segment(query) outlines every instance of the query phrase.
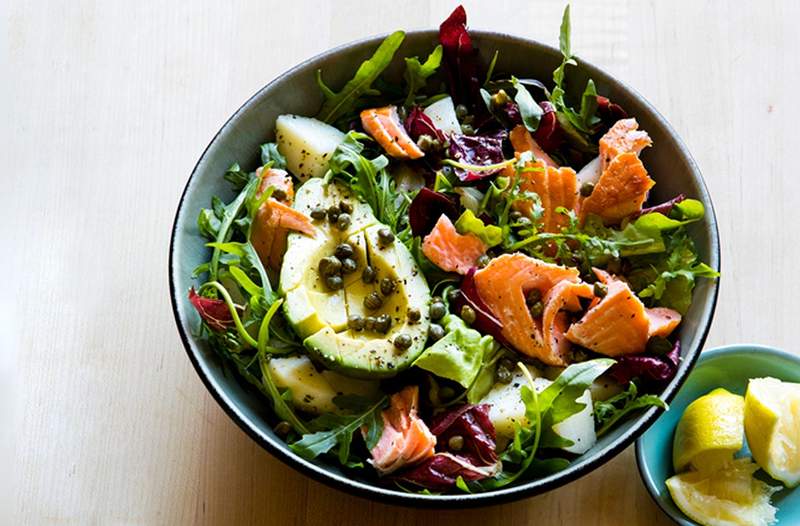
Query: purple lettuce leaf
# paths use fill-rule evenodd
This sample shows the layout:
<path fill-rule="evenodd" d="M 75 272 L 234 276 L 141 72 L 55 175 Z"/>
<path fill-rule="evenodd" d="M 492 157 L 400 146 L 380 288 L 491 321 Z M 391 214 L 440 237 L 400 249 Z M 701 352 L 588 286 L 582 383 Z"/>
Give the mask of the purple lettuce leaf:
<path fill-rule="evenodd" d="M 644 354 L 623 356 L 609 369 L 608 374 L 616 381 L 623 385 L 627 385 L 632 379 L 637 378 L 647 386 L 654 388 L 664 387 L 676 374 L 680 360 L 681 343 L 677 339 L 671 350 L 664 354 L 660 355 L 649 353 Z"/>
<path fill-rule="evenodd" d="M 466 28 L 467 18 L 463 6 L 459 5 L 440 26 L 439 33 L 439 40 L 443 48 L 444 60 L 444 67 L 448 79 L 449 89 L 455 103 L 471 104 L 479 99 L 480 82 L 478 78 L 477 51 L 472 44 L 471 38 Z"/>
<path fill-rule="evenodd" d="M 534 140 L 544 151 L 549 153 L 554 151 L 560 146 L 563 141 L 563 133 L 558 122 L 555 107 L 548 101 L 543 101 L 539 103 L 544 112 L 541 118 L 539 126 L 533 136 Z"/>
<path fill-rule="evenodd" d="M 235 324 L 230 311 L 225 301 L 218 299 L 204 297 L 197 294 L 192 287 L 189 292 L 188 298 L 200 316 L 211 329 L 218 331 L 224 331 Z"/>
<path fill-rule="evenodd" d="M 487 466 L 477 466 L 463 456 L 444 452 L 446 453 L 436 453 L 421 464 L 397 476 L 398 480 L 412 483 L 421 487 L 436 491 L 443 491 L 453 488 L 456 484 L 457 478 L 460 477 L 466 481 L 473 481 L 496 476 L 500 470 L 500 462 Z"/>
<path fill-rule="evenodd" d="M 404 125 L 411 138 L 416 141 L 423 135 L 428 135 L 441 141 L 445 141 L 445 136 L 443 132 L 436 127 L 431 119 L 423 111 L 419 106 L 414 106 L 405 121 Z"/>
<path fill-rule="evenodd" d="M 493 337 L 500 343 L 506 346 L 510 346 L 502 334 L 502 325 L 482 299 L 478 293 L 474 277 L 477 268 L 473 267 L 467 272 L 460 285 L 459 292 L 455 300 L 455 312 L 460 312 L 464 305 L 470 306 L 476 314 L 476 319 L 471 326 L 483 334 L 487 334 Z"/>
<path fill-rule="evenodd" d="M 485 166 L 500 163 L 504 160 L 503 149 L 503 142 L 507 134 L 503 129 L 492 134 L 482 135 L 467 135 L 453 134 L 450 138 L 449 154 L 452 159 L 460 163 L 479 166 Z M 499 172 L 501 170 L 472 171 L 455 167 L 456 176 L 462 181 L 467 182 L 479 180 Z"/>
<path fill-rule="evenodd" d="M 459 218 L 459 210 L 457 198 L 443 193 L 434 191 L 426 187 L 422 187 L 410 204 L 408 212 L 409 216 L 409 222 L 413 236 L 422 236 L 426 235 L 431 231 L 442 214 L 446 215 L 454 222 Z"/>
<path fill-rule="evenodd" d="M 631 215 L 631 220 L 635 219 L 642 215 L 650 213 L 660 213 L 668 217 L 670 213 L 675 205 L 685 200 L 686 196 L 684 194 L 680 194 L 670 200 L 665 202 L 651 207 L 645 208 Z"/>

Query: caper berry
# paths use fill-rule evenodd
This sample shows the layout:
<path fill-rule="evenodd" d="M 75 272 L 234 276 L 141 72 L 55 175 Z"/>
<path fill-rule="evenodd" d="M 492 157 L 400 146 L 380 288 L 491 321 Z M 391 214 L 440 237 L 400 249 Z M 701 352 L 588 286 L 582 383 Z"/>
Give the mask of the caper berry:
<path fill-rule="evenodd" d="M 364 307 L 369 310 L 374 310 L 378 309 L 383 305 L 383 301 L 379 294 L 375 292 L 372 292 L 366 296 L 363 301 Z"/>
<path fill-rule="evenodd" d="M 364 317 L 359 315 L 352 315 L 348 317 L 347 324 L 349 328 L 356 331 L 362 331 L 365 327 L 366 321 Z"/>
<path fill-rule="evenodd" d="M 382 314 L 376 318 L 375 326 L 375 330 L 381 333 L 386 334 L 390 330 L 391 326 L 391 317 L 387 314 Z"/>
<path fill-rule="evenodd" d="M 595 187 L 595 183 L 588 181 L 582 184 L 580 188 L 580 195 L 584 197 L 588 197 L 592 194 Z"/>
<path fill-rule="evenodd" d="M 535 288 L 529 291 L 526 297 L 526 303 L 528 306 L 532 305 L 537 302 L 539 302 L 542 298 L 542 294 L 540 290 Z"/>
<path fill-rule="evenodd" d="M 272 193 L 271 196 L 273 198 L 280 201 L 286 199 L 287 195 L 286 191 L 283 189 L 279 188 L 275 188 Z"/>
<path fill-rule="evenodd" d="M 410 336 L 406 334 L 398 334 L 394 339 L 393 343 L 396 348 L 402 350 L 408 349 L 412 345 L 412 340 Z"/>
<path fill-rule="evenodd" d="M 515 210 L 509 213 L 509 218 L 512 222 L 516 222 L 517 221 L 521 218 L 523 214 L 520 212 Z"/>
<path fill-rule="evenodd" d="M 484 254 L 477 258 L 476 263 L 477 267 L 482 268 L 486 267 L 489 263 L 491 259 L 488 255 Z"/>
<path fill-rule="evenodd" d="M 365 319 L 365 324 L 364 328 L 368 331 L 374 331 L 375 329 L 377 319 L 373 316 L 367 316 Z"/>
<path fill-rule="evenodd" d="M 441 339 L 445 334 L 444 328 L 440 325 L 435 323 L 431 323 L 429 327 L 429 338 L 434 341 Z"/>
<path fill-rule="evenodd" d="M 460 312 L 462 320 L 468 325 L 470 325 L 475 322 L 476 318 L 476 314 L 474 309 L 468 305 L 463 305 Z"/>
<path fill-rule="evenodd" d="M 532 222 L 529 218 L 523 216 L 519 218 L 516 222 L 517 225 L 521 227 L 526 227 L 530 226 Z"/>
<path fill-rule="evenodd" d="M 320 259 L 318 265 L 318 271 L 321 276 L 326 277 L 336 275 L 340 273 L 342 265 L 341 261 L 335 257 L 330 256 Z"/>
<path fill-rule="evenodd" d="M 362 272 L 362 281 L 367 284 L 373 283 L 375 281 L 377 274 L 375 270 L 372 266 L 367 265 Z"/>
<path fill-rule="evenodd" d="M 341 201 L 339 204 L 339 208 L 342 213 L 352 214 L 353 210 L 352 204 L 346 201 Z"/>
<path fill-rule="evenodd" d="M 319 206 L 313 208 L 310 214 L 313 220 L 321 220 L 325 219 L 326 215 L 326 211 L 323 207 Z"/>
<path fill-rule="evenodd" d="M 594 295 L 599 298 L 603 298 L 607 295 L 608 291 L 607 285 L 599 281 L 594 283 L 593 290 Z"/>
<path fill-rule="evenodd" d="M 286 436 L 292 430 L 292 426 L 286 421 L 281 421 L 275 426 L 274 431 L 278 436 Z"/>
<path fill-rule="evenodd" d="M 394 292 L 396 286 L 394 281 L 389 278 L 383 278 L 380 282 L 380 291 L 384 296 L 388 296 Z"/>
<path fill-rule="evenodd" d="M 503 364 L 499 364 L 495 372 L 495 377 L 496 381 L 506 384 L 510 383 L 512 379 L 512 374 L 510 370 Z"/>
<path fill-rule="evenodd" d="M 432 320 L 438 320 L 445 316 L 446 312 L 446 308 L 444 303 L 440 302 L 436 302 L 431 304 L 430 309 L 430 316 Z"/>
<path fill-rule="evenodd" d="M 469 136 L 474 135 L 475 131 L 472 125 L 468 124 L 462 124 L 461 126 L 461 130 L 463 135 L 467 135 Z"/>
<path fill-rule="evenodd" d="M 336 222 L 339 216 L 340 212 L 339 208 L 336 206 L 332 206 L 327 209 L 327 215 L 329 222 L 334 223 Z"/>
<path fill-rule="evenodd" d="M 336 221 L 337 228 L 340 230 L 345 230 L 350 227 L 352 221 L 350 215 L 346 213 L 340 213 Z"/>
<path fill-rule="evenodd" d="M 463 104 L 458 104 L 455 108 L 455 112 L 458 119 L 462 119 L 469 113 L 469 109 Z"/>
<path fill-rule="evenodd" d="M 343 281 L 341 277 L 337 275 L 333 275 L 327 277 L 325 281 L 327 286 L 332 290 L 340 290 L 343 286 Z"/>
<path fill-rule="evenodd" d="M 421 313 L 418 309 L 412 308 L 407 311 L 407 317 L 409 321 L 413 323 L 418 322 L 421 318 Z"/>
<path fill-rule="evenodd" d="M 538 301 L 530 305 L 529 310 L 532 317 L 538 317 L 542 315 L 544 310 L 544 306 L 542 301 Z"/>
<path fill-rule="evenodd" d="M 392 232 L 389 228 L 381 228 L 378 232 L 378 240 L 380 245 L 384 247 L 390 245 L 394 242 L 395 238 L 394 234 Z"/>
<path fill-rule="evenodd" d="M 463 436 L 459 435 L 453 435 L 448 441 L 448 445 L 451 450 L 455 451 L 459 451 L 463 448 L 464 444 L 464 440 Z"/>
<path fill-rule="evenodd" d="M 349 274 L 357 270 L 357 263 L 354 259 L 350 258 L 345 258 L 342 262 L 342 274 Z"/>
<path fill-rule="evenodd" d="M 337 245 L 334 251 L 335 256 L 341 260 L 352 257 L 354 253 L 353 247 L 348 243 L 342 243 Z"/>

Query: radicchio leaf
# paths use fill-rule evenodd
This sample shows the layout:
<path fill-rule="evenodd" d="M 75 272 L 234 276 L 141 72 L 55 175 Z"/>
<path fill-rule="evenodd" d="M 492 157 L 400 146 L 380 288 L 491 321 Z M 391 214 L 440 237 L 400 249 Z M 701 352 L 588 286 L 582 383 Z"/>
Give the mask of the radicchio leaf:
<path fill-rule="evenodd" d="M 668 217 L 670 213 L 675 205 L 685 200 L 686 196 L 684 194 L 680 194 L 672 199 L 663 203 L 651 207 L 645 208 L 631 215 L 631 220 L 638 218 L 640 216 L 650 213 L 660 213 Z"/>
<path fill-rule="evenodd" d="M 408 210 L 409 218 L 409 225 L 414 236 L 422 236 L 426 235 L 431 231 L 443 213 L 454 222 L 458 219 L 459 215 L 458 205 L 455 197 L 449 196 L 443 193 L 434 191 L 426 187 L 422 187 L 419 191 L 411 203 Z"/>
<path fill-rule="evenodd" d="M 229 327 L 233 326 L 234 322 L 230 311 L 225 301 L 219 299 L 209 298 L 198 295 L 193 287 L 189 291 L 188 298 L 203 320 L 211 329 L 219 331 L 224 331 Z"/>
<path fill-rule="evenodd" d="M 563 141 L 563 134 L 557 119 L 556 107 L 548 101 L 543 101 L 539 103 L 544 112 L 541 118 L 539 125 L 533 137 L 537 144 L 546 152 L 550 153 L 557 149 Z"/>
<path fill-rule="evenodd" d="M 397 478 L 403 481 L 409 482 L 427 489 L 443 491 L 455 487 L 458 476 L 467 481 L 472 481 L 494 477 L 499 473 L 500 463 L 488 466 L 477 466 L 461 456 L 448 453 L 437 453 L 420 465 L 401 474 Z"/>
<path fill-rule="evenodd" d="M 609 370 L 608 374 L 620 384 L 625 385 L 633 379 L 638 378 L 647 386 L 658 388 L 669 382 L 675 375 L 679 366 L 681 345 L 678 339 L 670 351 L 663 355 L 647 354 L 622 356 Z"/>
<path fill-rule="evenodd" d="M 507 134 L 503 129 L 492 134 L 480 135 L 469 135 L 452 134 L 450 140 L 449 153 L 451 158 L 458 162 L 471 165 L 484 166 L 500 163 L 504 160 L 502 145 Z M 455 173 L 460 180 L 466 182 L 479 180 L 494 174 L 501 170 L 487 170 L 477 172 L 456 168 Z"/>
<path fill-rule="evenodd" d="M 455 304 L 455 312 L 460 312 L 464 305 L 470 306 L 476 314 L 476 318 L 471 326 L 483 334 L 487 334 L 492 336 L 500 343 L 506 346 L 510 346 L 502 334 L 502 325 L 482 299 L 478 293 L 475 283 L 474 275 L 477 269 L 473 266 L 467 273 L 463 279 L 460 286 L 459 293 L 456 297 Z"/>
<path fill-rule="evenodd" d="M 425 114 L 419 106 L 414 106 L 405 121 L 404 126 L 409 135 L 414 141 L 418 140 L 420 136 L 425 135 L 435 138 L 441 141 L 445 141 L 445 136 L 443 132 L 437 128 L 429 116 Z"/>
<path fill-rule="evenodd" d="M 467 20 L 464 8 L 460 4 L 440 26 L 439 39 L 444 51 L 444 68 L 447 74 L 450 92 L 455 102 L 469 104 L 479 99 L 480 82 L 478 78 L 477 51 L 473 46 L 466 25 Z"/>
<path fill-rule="evenodd" d="M 628 114 L 622 107 L 617 104 L 613 103 L 606 97 L 597 95 L 597 114 L 606 125 L 610 127 L 619 120 L 627 118 Z"/>

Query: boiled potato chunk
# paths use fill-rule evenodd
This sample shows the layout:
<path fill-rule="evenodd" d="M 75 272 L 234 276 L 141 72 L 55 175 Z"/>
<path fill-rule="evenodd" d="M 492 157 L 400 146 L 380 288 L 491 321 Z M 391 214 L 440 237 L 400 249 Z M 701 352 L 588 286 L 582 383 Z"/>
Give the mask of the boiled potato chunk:
<path fill-rule="evenodd" d="M 327 169 L 329 159 L 338 145 L 344 140 L 345 134 L 332 126 L 313 118 L 291 115 L 281 115 L 276 122 L 276 135 L 279 152 L 286 158 L 288 170 L 303 182 L 312 177 L 320 177 L 324 175 Z"/>
<path fill-rule="evenodd" d="M 433 122 L 436 127 L 445 134 L 449 134 L 453 133 L 458 134 L 462 133 L 459 121 L 457 117 L 452 99 L 448 96 L 428 106 L 424 110 L 424 114 L 428 116 Z"/>

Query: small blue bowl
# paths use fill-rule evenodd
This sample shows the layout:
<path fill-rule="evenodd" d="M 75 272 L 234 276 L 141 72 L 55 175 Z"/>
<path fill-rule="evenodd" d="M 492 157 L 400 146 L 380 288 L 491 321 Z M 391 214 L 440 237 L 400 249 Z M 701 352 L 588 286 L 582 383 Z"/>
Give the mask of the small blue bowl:
<path fill-rule="evenodd" d="M 674 431 L 685 409 L 692 401 L 718 387 L 722 387 L 734 393 L 744 395 L 749 379 L 769 376 L 791 382 L 800 382 L 800 355 L 794 355 L 774 348 L 751 344 L 740 344 L 716 348 L 702 353 L 699 360 L 667 411 L 660 416 L 648 431 L 636 441 L 636 458 L 642 480 L 656 503 L 662 510 L 680 525 L 688 526 L 697 524 L 682 513 L 673 502 L 666 487 L 665 481 L 674 474 L 672 467 L 672 444 Z M 779 524 L 800 524 L 800 489 L 793 491 L 784 489 L 773 496 L 772 502 L 778 509 L 777 518 Z M 781 485 L 759 471 L 758 476 L 773 485 Z M 741 455 L 750 456 L 746 445 Z"/>

